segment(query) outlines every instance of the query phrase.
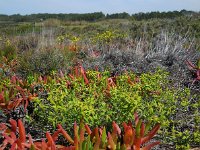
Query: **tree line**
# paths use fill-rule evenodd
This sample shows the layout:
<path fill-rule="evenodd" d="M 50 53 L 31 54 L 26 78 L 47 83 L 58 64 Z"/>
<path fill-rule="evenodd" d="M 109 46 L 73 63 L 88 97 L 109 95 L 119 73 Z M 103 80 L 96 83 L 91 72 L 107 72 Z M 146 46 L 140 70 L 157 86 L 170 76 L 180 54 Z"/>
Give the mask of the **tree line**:
<path fill-rule="evenodd" d="M 131 18 L 137 20 L 146 20 L 154 18 L 161 18 L 159 19 L 167 18 L 174 19 L 172 18 L 188 15 L 193 15 L 200 14 L 199 12 L 190 11 L 184 10 L 180 10 L 182 11 L 175 11 L 161 12 L 157 11 L 155 12 L 139 13 L 133 14 L 131 15 L 125 12 L 121 13 L 107 14 L 105 14 L 101 12 L 88 13 L 82 14 L 75 13 L 65 14 L 59 13 L 61 14 L 54 14 L 44 13 L 25 15 L 16 14 L 12 15 L 8 15 L 0 14 L 0 21 L 5 21 L 24 22 L 37 22 L 52 18 L 68 21 L 96 21 L 104 19 L 129 19 Z"/>

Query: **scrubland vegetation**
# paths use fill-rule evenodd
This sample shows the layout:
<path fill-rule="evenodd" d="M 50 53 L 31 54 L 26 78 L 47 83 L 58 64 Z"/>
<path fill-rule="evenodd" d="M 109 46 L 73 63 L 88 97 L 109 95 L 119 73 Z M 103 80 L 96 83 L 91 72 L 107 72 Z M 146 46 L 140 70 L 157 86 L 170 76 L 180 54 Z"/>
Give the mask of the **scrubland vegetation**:
<path fill-rule="evenodd" d="M 182 150 L 200 147 L 200 44 L 200 13 L 183 10 L 163 13 L 156 12 L 148 13 L 142 13 L 131 15 L 124 13 L 106 15 L 102 13 L 82 14 L 37 14 L 24 16 L 18 15 L 0 15 L 0 123 L 0 149 L 71 149 L 81 150 L 100 149 L 123 150 L 156 149 L 169 150 L 173 149 Z"/>

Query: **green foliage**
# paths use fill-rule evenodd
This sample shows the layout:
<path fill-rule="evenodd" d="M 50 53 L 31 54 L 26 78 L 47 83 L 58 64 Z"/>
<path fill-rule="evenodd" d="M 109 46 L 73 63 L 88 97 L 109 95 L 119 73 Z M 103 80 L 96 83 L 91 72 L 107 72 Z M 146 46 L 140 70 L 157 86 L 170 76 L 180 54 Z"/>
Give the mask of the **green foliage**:
<path fill-rule="evenodd" d="M 65 34 L 67 35 L 61 35 L 56 38 L 58 39 L 56 39 L 59 44 L 66 43 L 70 43 L 68 42 L 75 44 L 79 41 L 80 41 L 80 37 L 78 37 L 74 35 L 70 34 Z"/>
<path fill-rule="evenodd" d="M 132 15 L 135 19 L 139 20 L 143 20 L 144 18 L 144 20 L 156 18 L 160 18 L 165 19 L 163 18 L 168 18 L 172 19 L 178 17 L 183 16 L 188 13 L 188 14 L 192 14 L 192 12 L 184 10 L 180 10 L 182 11 L 176 11 L 170 12 L 172 11 L 164 12 L 160 12 L 156 11 L 158 12 L 143 13 L 134 14 Z"/>
<path fill-rule="evenodd" d="M 200 142 L 199 123 L 200 125 L 199 98 L 199 55 L 198 51 L 200 47 L 199 32 L 200 21 L 198 12 L 183 11 L 168 12 L 164 13 L 154 12 L 143 14 L 136 14 L 131 17 L 126 13 L 112 14 L 106 16 L 102 13 L 82 14 L 42 14 L 22 16 L 17 14 L 12 16 L 0 15 L 0 57 L 0 102 L 1 108 L 11 110 L 26 103 L 26 99 L 30 93 L 35 97 L 34 92 L 36 92 L 37 99 L 34 106 L 34 114 L 26 115 L 25 120 L 35 125 L 36 124 L 50 131 L 53 125 L 55 129 L 57 123 L 60 123 L 70 131 L 74 121 L 82 119 L 93 127 L 100 125 L 105 125 L 107 129 L 111 129 L 109 122 L 115 120 L 118 124 L 133 119 L 132 113 L 138 111 L 142 118 L 148 118 L 152 124 L 156 122 L 160 122 L 162 127 L 158 135 L 164 144 L 171 145 L 178 149 L 187 149 L 190 147 L 198 147 Z M 118 76 L 111 76 L 110 72 L 87 71 L 86 73 L 76 68 L 70 75 L 62 75 L 54 72 L 61 70 L 67 71 L 72 64 L 76 64 L 80 61 L 86 68 L 93 68 L 97 65 L 101 71 L 108 67 L 112 70 L 112 74 L 121 74 Z M 24 92 L 16 88 L 16 85 L 10 84 L 10 79 L 17 74 L 26 79 L 21 82 L 25 85 L 20 85 Z M 149 71 L 155 72 L 155 66 L 160 66 L 170 72 L 168 81 L 168 73 L 162 71 L 158 71 L 154 73 L 142 73 Z M 139 74 L 129 73 L 122 73 L 125 67 L 128 70 L 133 70 Z M 188 58 L 187 65 L 184 58 Z M 129 18 L 127 19 L 115 19 L 117 18 Z M 76 20 L 75 22 L 69 20 Z"/>
<path fill-rule="evenodd" d="M 1 43 L 0 48 L 0 61 L 4 61 L 1 59 L 4 57 L 10 61 L 14 59 L 15 57 L 16 59 L 17 50 L 16 52 L 16 47 L 11 43 L 10 39 L 6 38 L 5 39 L 1 38 L 0 41 L 0 45 Z"/>
<path fill-rule="evenodd" d="M 176 149 L 180 150 L 185 149 L 185 150 L 190 148 L 189 141 L 188 143 L 190 135 L 190 134 L 188 130 L 187 130 L 183 132 L 178 132 L 176 135 L 175 141 L 174 141 L 176 144 Z"/>
<path fill-rule="evenodd" d="M 124 12 L 122 13 L 117 13 L 108 15 L 110 14 L 107 14 L 106 17 L 108 19 L 121 19 L 130 18 L 130 15 L 128 13 Z"/>
<path fill-rule="evenodd" d="M 64 78 L 58 78 L 54 76 L 53 79 L 45 84 L 45 90 L 48 91 L 48 95 L 47 99 L 38 98 L 35 102 L 36 109 L 35 107 L 34 113 L 43 125 L 47 124 L 52 125 L 55 127 L 58 122 L 65 126 L 67 124 L 70 129 L 74 121 L 84 118 L 84 121 L 93 127 L 99 125 L 106 125 L 113 120 L 119 123 L 133 119 L 132 115 L 136 110 L 140 113 L 142 117 L 147 118 L 153 122 L 160 122 L 162 126 L 166 128 L 172 120 L 170 118 L 175 112 L 179 99 L 184 98 L 180 95 L 176 96 L 178 91 L 168 88 L 167 74 L 165 72 L 159 71 L 155 73 L 149 73 L 138 76 L 132 73 L 126 74 L 113 78 L 113 84 L 110 84 L 109 80 L 111 80 L 108 72 L 100 73 L 96 71 L 88 71 L 86 75 L 89 81 L 88 85 L 85 84 L 83 77 L 79 76 L 75 77 L 64 76 Z"/>
<path fill-rule="evenodd" d="M 118 31 L 119 32 L 115 31 L 108 30 L 102 33 L 98 33 L 91 39 L 94 43 L 107 44 L 112 43 L 115 39 L 115 41 L 118 40 L 120 41 L 121 40 L 125 38 L 126 37 L 128 36 L 124 33 L 122 33 Z"/>

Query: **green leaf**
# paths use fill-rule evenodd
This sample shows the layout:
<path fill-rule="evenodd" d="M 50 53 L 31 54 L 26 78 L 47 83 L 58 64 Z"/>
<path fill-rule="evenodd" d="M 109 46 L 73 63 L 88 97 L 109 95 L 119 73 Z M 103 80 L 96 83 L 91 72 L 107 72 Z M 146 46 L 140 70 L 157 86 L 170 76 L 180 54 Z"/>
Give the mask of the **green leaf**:
<path fill-rule="evenodd" d="M 143 121 L 139 120 L 136 126 L 136 137 L 140 137 L 140 129 L 142 122 Z"/>
<path fill-rule="evenodd" d="M 104 127 L 103 126 L 102 137 L 102 147 L 105 148 L 107 140 L 106 128 Z"/>

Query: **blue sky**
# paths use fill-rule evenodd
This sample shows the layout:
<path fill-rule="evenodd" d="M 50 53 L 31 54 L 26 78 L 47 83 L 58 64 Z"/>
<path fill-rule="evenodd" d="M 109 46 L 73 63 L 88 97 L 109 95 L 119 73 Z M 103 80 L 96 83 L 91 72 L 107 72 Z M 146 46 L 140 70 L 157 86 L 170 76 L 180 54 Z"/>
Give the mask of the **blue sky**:
<path fill-rule="evenodd" d="M 127 12 L 131 14 L 140 12 L 161 11 L 169 11 L 186 9 L 187 10 L 200 11 L 200 0 L 0 0 L 0 14 L 21 14 L 26 15 L 24 14 L 41 13 L 82 13 L 97 12 L 101 11 L 104 13 L 112 13 Z"/>

